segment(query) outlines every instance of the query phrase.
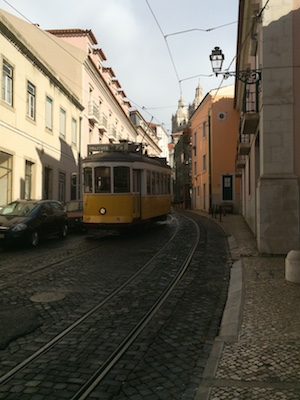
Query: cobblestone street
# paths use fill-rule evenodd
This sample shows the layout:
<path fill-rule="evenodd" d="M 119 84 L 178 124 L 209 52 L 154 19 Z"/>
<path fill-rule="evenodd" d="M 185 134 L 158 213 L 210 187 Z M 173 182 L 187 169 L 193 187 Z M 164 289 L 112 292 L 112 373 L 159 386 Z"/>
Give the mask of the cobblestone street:
<path fill-rule="evenodd" d="M 227 241 L 223 231 L 214 222 L 195 214 L 192 219 L 176 214 L 165 224 L 132 235 L 88 239 L 83 236 L 71 235 L 65 243 L 53 240 L 34 250 L 16 250 L 15 264 L 12 250 L 2 251 L 3 262 L 0 266 L 5 271 L 7 282 L 3 281 L 0 308 L 3 323 L 1 330 L 2 336 L 0 390 L 0 398 L 10 400 L 50 400 L 72 399 L 81 385 L 85 385 L 94 371 L 104 365 L 109 355 L 115 351 L 145 312 L 153 307 L 154 301 L 168 283 L 188 251 L 196 244 L 195 251 L 186 271 L 168 297 L 128 349 L 88 397 L 104 400 L 143 399 L 151 400 L 168 399 L 194 400 L 214 339 L 218 332 L 227 293 L 230 262 Z M 106 299 L 136 273 L 143 264 L 153 257 L 165 242 L 167 244 L 176 232 L 175 244 L 171 240 L 167 251 L 159 255 L 158 259 L 138 277 L 106 303 Z M 100 303 L 104 303 L 95 313 L 72 331 L 60 342 L 58 338 L 87 313 Z M 9 320 L 13 331 L 9 338 L 4 328 Z M 30 366 L 18 368 L 30 359 Z M 43 347 L 48 350 L 39 357 Z"/>

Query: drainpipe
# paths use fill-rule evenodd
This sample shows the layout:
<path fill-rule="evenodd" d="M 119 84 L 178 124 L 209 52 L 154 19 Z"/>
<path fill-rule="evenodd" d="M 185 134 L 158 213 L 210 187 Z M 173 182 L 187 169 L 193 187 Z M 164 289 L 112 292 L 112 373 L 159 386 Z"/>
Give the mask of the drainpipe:
<path fill-rule="evenodd" d="M 209 109 L 208 112 L 208 143 L 209 161 L 209 211 L 213 210 L 212 209 L 212 173 L 211 146 L 211 109 Z"/>
<path fill-rule="evenodd" d="M 82 174 L 81 167 L 81 132 L 82 118 L 80 115 L 79 120 L 79 134 L 78 153 L 78 168 L 77 187 L 77 198 L 80 199 L 81 199 L 81 178 Z"/>

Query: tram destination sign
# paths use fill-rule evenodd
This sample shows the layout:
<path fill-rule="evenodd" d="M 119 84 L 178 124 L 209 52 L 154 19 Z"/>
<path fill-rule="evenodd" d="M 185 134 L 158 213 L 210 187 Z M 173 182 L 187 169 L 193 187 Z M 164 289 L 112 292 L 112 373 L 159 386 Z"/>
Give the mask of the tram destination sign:
<path fill-rule="evenodd" d="M 127 151 L 128 149 L 128 143 L 116 143 L 112 144 L 88 144 L 88 153 L 91 154 L 95 152 L 104 152 L 123 151 Z"/>
<path fill-rule="evenodd" d="M 92 154 L 98 152 L 141 152 L 142 148 L 141 144 L 124 142 L 125 143 L 119 143 L 99 144 L 89 144 L 87 145 L 88 149 L 88 154 Z"/>

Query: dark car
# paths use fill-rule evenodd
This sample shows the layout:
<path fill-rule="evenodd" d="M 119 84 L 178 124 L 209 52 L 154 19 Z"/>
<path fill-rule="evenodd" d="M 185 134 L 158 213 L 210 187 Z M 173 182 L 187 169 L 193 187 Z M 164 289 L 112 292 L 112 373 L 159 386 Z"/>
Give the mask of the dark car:
<path fill-rule="evenodd" d="M 18 200 L 12 202 L 5 206 L 0 211 L 0 241 L 6 243 L 25 242 L 34 247 L 38 245 L 40 239 L 54 235 L 58 235 L 63 238 L 68 234 L 68 223 L 66 210 L 60 202 L 53 200 Z"/>
<path fill-rule="evenodd" d="M 85 231 L 85 227 L 83 223 L 83 201 L 81 200 L 73 200 L 66 203 L 66 208 L 68 221 L 69 229 L 75 231 Z"/>

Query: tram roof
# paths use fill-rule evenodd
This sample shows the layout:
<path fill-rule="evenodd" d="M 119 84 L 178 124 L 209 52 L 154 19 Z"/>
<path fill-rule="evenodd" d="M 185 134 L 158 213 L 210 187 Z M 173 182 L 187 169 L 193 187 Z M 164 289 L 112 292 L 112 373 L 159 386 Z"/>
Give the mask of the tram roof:
<path fill-rule="evenodd" d="M 118 144 L 104 144 L 88 145 L 88 151 L 89 155 L 82 162 L 115 162 L 113 161 L 122 162 L 142 162 L 150 164 L 167 168 L 171 168 L 167 164 L 165 158 L 153 157 L 147 155 L 142 152 L 142 147 L 140 144 L 124 143 Z"/>

